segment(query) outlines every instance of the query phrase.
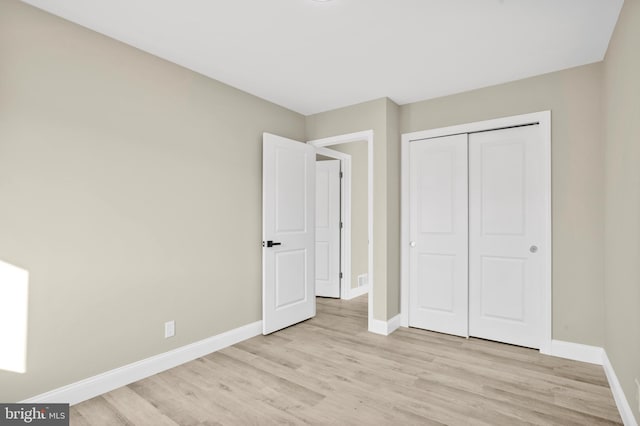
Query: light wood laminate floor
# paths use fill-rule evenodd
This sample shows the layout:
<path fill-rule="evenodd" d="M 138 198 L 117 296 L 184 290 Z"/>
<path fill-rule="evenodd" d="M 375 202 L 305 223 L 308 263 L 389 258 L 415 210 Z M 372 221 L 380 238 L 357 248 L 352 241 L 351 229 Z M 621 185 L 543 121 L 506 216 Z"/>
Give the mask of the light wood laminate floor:
<path fill-rule="evenodd" d="M 541 355 L 538 351 L 471 338 L 466 339 L 415 329 L 401 328 L 388 337 L 367 333 L 367 296 L 350 301 L 318 299 L 318 317 L 268 336 L 260 336 L 77 405 L 71 408 L 71 425 L 259 425 L 266 424 L 415 425 L 468 424 L 503 425 L 537 424 L 578 425 L 622 424 L 602 367 Z"/>

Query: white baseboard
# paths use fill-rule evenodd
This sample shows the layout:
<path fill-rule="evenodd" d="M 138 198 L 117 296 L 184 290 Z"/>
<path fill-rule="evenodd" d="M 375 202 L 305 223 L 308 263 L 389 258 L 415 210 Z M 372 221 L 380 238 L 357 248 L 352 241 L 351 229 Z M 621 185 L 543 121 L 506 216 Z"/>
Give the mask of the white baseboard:
<path fill-rule="evenodd" d="M 378 334 L 384 335 L 386 336 L 392 333 L 400 327 L 400 316 L 399 314 L 387 321 L 384 321 L 373 319 L 370 326 L 369 331 Z"/>
<path fill-rule="evenodd" d="M 603 356 L 604 352 L 603 348 L 599 347 L 575 343 L 557 340 L 552 340 L 551 342 L 549 355 L 584 362 L 600 365 L 603 365 Z"/>
<path fill-rule="evenodd" d="M 344 300 L 350 300 L 368 293 L 369 289 L 368 285 L 359 287 L 355 288 L 348 289 L 348 293 Z"/>
<path fill-rule="evenodd" d="M 603 366 L 619 412 L 625 426 L 638 426 L 631 408 L 626 397 L 608 357 L 605 351 L 603 354 Z"/>
<path fill-rule="evenodd" d="M 401 315 L 399 314 L 390 319 L 387 323 L 387 326 L 388 334 L 390 334 L 397 330 L 400 326 L 401 320 Z"/>
<path fill-rule="evenodd" d="M 605 350 L 600 347 L 586 345 L 556 340 L 552 340 L 548 355 L 595 364 L 603 366 L 610 387 L 619 412 L 625 426 L 638 426 L 631 408 L 608 357 Z"/>
<path fill-rule="evenodd" d="M 367 331 L 377 334 L 384 335 L 388 335 L 387 328 L 387 323 L 388 322 L 379 320 L 373 319 L 369 321 L 369 330 Z"/>
<path fill-rule="evenodd" d="M 262 321 L 258 321 L 173 350 L 105 372 L 100 374 L 24 400 L 22 403 L 68 403 L 72 405 L 79 403 L 118 388 L 185 363 L 253 337 L 262 334 Z"/>

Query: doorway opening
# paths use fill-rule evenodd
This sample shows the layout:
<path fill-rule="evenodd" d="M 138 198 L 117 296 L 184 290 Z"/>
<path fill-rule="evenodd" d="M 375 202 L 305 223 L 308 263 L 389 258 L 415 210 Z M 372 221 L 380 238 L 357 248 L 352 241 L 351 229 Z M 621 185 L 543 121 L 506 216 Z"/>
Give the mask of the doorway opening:
<path fill-rule="evenodd" d="M 368 330 L 372 332 L 374 289 L 373 255 L 373 130 L 359 132 L 313 140 L 306 143 L 315 147 L 318 154 L 341 161 L 341 170 L 343 174 L 343 180 L 341 200 L 346 200 L 341 207 L 341 212 L 344 232 L 341 244 L 342 249 L 341 258 L 345 259 L 342 270 L 343 278 L 340 293 L 340 298 L 349 299 L 368 293 Z M 354 181 L 354 165 L 361 169 L 361 163 L 366 152 L 366 189 Z M 366 213 L 361 213 L 357 216 L 353 214 L 356 206 L 353 198 L 364 199 L 362 192 L 366 192 L 366 200 L 362 202 L 366 205 Z M 366 238 L 366 250 L 360 250 L 355 247 L 353 236 L 365 233 L 362 239 Z M 366 214 L 366 230 L 362 230 L 362 220 L 356 221 L 360 214 Z M 357 252 L 366 251 L 366 255 L 354 259 L 355 248 Z M 363 274 L 361 270 L 364 263 L 366 269 Z M 352 262 L 346 261 L 347 256 Z M 351 211 L 344 211 L 346 207 Z M 357 159 L 359 164 L 354 164 Z"/>
<path fill-rule="evenodd" d="M 323 154 L 317 154 L 316 185 L 316 296 L 337 298 L 348 300 L 364 295 L 369 291 L 368 279 L 367 192 L 367 146 L 365 141 L 336 145 L 329 148 L 318 148 Z"/>

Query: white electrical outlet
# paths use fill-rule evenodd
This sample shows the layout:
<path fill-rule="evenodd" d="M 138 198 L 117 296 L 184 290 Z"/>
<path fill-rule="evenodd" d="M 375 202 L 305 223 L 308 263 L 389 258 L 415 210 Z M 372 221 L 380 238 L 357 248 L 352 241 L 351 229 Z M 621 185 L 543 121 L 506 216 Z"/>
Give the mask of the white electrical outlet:
<path fill-rule="evenodd" d="M 367 285 L 368 283 L 368 274 L 362 274 L 357 276 L 357 283 L 358 287 L 362 287 Z"/>
<path fill-rule="evenodd" d="M 164 337 L 167 338 L 173 337 L 175 334 L 175 322 L 176 321 L 172 320 L 171 321 L 165 322 L 164 333 Z"/>

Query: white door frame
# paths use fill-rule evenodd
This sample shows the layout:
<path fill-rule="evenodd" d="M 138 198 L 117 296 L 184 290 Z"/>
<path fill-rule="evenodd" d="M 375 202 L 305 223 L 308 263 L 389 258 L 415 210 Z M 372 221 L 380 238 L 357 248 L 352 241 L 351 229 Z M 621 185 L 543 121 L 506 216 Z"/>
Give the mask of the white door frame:
<path fill-rule="evenodd" d="M 551 193 L 551 111 L 539 112 L 476 122 L 403 134 L 401 142 L 401 325 L 408 328 L 409 306 L 409 164 L 409 143 L 413 141 L 444 136 L 482 131 L 494 130 L 502 128 L 538 123 L 541 129 L 545 154 L 544 173 L 545 201 L 545 228 L 547 245 L 544 249 L 546 256 L 545 263 L 546 269 L 544 274 L 545 278 L 543 297 L 543 316 L 542 339 L 540 346 L 540 352 L 549 355 L 551 351 L 552 329 L 552 240 L 551 236 L 552 228 Z"/>
<path fill-rule="evenodd" d="M 318 139 L 306 142 L 318 149 L 318 153 L 329 156 L 319 149 L 328 146 L 354 142 L 359 142 L 366 141 L 368 150 L 368 238 L 369 242 L 368 247 L 368 284 L 369 288 L 368 295 L 368 331 L 374 332 L 373 304 L 374 290 L 373 257 L 373 246 L 374 242 L 373 235 L 373 198 L 374 194 L 373 187 L 373 143 L 374 133 L 372 129 L 358 132 Z"/>
<path fill-rule="evenodd" d="M 341 261 L 340 270 L 344 275 L 340 280 L 340 298 L 348 300 L 352 298 L 351 293 L 351 197 L 351 155 L 323 147 L 319 147 L 315 149 L 317 153 L 327 157 L 339 160 L 342 177 L 340 181 L 341 195 L 341 205 L 340 210 L 342 226 L 340 237 L 340 257 Z"/>

